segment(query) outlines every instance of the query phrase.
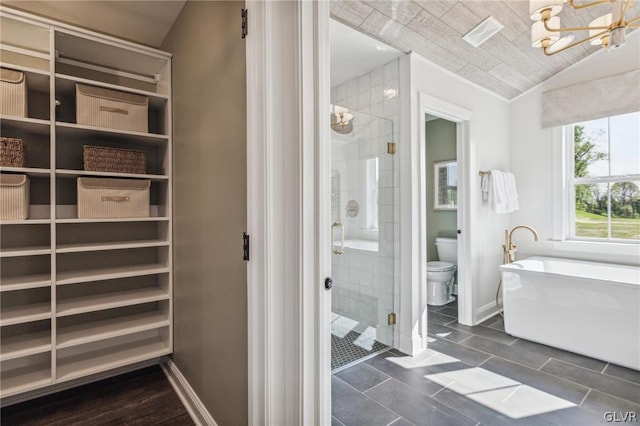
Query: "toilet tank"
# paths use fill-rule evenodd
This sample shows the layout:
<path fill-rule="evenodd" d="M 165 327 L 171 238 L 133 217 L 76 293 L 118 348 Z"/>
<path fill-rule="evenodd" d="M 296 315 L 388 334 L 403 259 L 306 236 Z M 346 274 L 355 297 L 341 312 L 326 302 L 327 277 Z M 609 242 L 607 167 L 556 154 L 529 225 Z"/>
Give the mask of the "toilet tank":
<path fill-rule="evenodd" d="M 453 238 L 448 238 L 441 237 L 437 238 L 435 244 L 437 248 L 438 257 L 440 261 L 452 263 L 457 265 L 457 239 Z"/>

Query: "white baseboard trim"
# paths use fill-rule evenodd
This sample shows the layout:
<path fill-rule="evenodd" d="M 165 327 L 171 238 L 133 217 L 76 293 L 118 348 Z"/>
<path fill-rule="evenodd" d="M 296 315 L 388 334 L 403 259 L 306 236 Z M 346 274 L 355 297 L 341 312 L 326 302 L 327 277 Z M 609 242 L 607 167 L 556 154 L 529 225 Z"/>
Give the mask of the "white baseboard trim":
<path fill-rule="evenodd" d="M 496 305 L 495 301 L 483 306 L 476 310 L 475 316 L 476 320 L 475 325 L 479 324 L 492 317 L 498 314 L 499 309 Z M 502 305 L 502 299 L 499 299 L 499 301 Z"/>
<path fill-rule="evenodd" d="M 186 379 L 174 363 L 170 359 L 160 365 L 163 371 L 196 425 L 201 426 L 207 425 L 210 426 L 218 426 L 211 415 Z"/>

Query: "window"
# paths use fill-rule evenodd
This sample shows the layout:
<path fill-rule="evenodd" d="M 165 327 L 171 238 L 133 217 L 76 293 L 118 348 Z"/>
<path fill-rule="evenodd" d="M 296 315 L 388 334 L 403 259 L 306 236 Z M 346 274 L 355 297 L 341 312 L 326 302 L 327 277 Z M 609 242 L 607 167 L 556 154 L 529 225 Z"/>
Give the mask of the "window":
<path fill-rule="evenodd" d="M 571 239 L 636 242 L 640 241 L 640 112 L 626 114 L 579 123 L 567 127 L 567 141 L 573 140 L 573 144 L 568 143 L 569 175 L 568 183 L 569 199 L 569 230 Z"/>

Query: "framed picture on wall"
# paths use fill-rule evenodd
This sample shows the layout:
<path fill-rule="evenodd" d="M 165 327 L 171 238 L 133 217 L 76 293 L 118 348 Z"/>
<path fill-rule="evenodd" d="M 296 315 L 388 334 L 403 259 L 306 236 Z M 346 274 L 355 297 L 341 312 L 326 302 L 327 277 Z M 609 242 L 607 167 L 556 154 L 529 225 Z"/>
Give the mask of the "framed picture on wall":
<path fill-rule="evenodd" d="M 434 162 L 434 210 L 457 210 L 457 162 L 454 160 L 450 161 Z"/>

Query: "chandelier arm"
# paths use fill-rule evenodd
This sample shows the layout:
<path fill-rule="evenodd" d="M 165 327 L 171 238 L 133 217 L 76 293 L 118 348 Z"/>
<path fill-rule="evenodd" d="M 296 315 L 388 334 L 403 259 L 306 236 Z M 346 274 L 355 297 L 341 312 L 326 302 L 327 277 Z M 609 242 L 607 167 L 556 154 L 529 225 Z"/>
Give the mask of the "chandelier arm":
<path fill-rule="evenodd" d="M 576 31 L 600 30 L 609 30 L 611 26 L 596 26 L 578 27 L 556 28 L 552 28 L 548 26 L 548 20 L 543 20 L 544 28 L 548 31 L 553 32 Z"/>
<path fill-rule="evenodd" d="M 606 30 L 599 33 L 568 45 L 563 48 L 556 51 L 550 53 L 546 50 L 553 45 L 544 48 L 543 49 L 545 55 L 547 56 L 551 56 L 566 50 L 570 48 L 574 47 L 583 43 L 604 35 L 607 31 Z"/>
<path fill-rule="evenodd" d="M 633 2 L 635 0 L 627 0 L 627 1 L 621 14 L 622 17 L 624 17 L 630 6 Z"/>
<path fill-rule="evenodd" d="M 630 24 L 640 20 L 640 16 L 638 16 L 636 17 L 626 21 L 627 27 L 629 23 Z"/>
<path fill-rule="evenodd" d="M 580 5 L 576 5 L 573 0 L 569 0 L 569 4 L 572 9 L 582 9 L 602 4 L 609 3 L 612 1 L 610 0 L 600 0 L 585 4 Z"/>

